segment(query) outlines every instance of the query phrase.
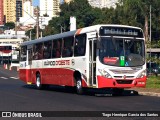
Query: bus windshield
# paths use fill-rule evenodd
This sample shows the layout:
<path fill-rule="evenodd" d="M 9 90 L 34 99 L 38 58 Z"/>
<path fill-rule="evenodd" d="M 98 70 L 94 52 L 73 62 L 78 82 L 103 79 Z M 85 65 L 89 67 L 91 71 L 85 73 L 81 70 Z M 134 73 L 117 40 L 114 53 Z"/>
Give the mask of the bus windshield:
<path fill-rule="evenodd" d="M 19 54 L 20 51 L 18 50 L 13 50 L 12 55 L 12 61 L 11 62 L 15 64 L 17 64 L 15 63 L 19 64 L 19 61 L 20 57 L 19 59 L 20 55 L 19 56 L 20 52 Z"/>
<path fill-rule="evenodd" d="M 100 40 L 100 51 L 99 56 L 101 63 L 108 65 L 124 67 L 125 66 L 131 67 L 144 65 L 145 63 L 145 52 L 144 41 L 143 39 L 139 39 L 123 38 L 104 37 L 103 37 L 101 37 Z"/>

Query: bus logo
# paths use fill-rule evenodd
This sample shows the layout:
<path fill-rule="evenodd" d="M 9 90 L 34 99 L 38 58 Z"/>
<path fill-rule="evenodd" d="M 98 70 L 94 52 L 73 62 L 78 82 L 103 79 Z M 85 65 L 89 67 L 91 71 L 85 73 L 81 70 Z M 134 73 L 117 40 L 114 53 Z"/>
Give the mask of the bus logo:
<path fill-rule="evenodd" d="M 123 79 L 126 79 L 126 75 L 125 76 L 124 74 Z"/>
<path fill-rule="evenodd" d="M 73 58 L 71 62 L 74 67 L 75 64 L 75 60 Z"/>

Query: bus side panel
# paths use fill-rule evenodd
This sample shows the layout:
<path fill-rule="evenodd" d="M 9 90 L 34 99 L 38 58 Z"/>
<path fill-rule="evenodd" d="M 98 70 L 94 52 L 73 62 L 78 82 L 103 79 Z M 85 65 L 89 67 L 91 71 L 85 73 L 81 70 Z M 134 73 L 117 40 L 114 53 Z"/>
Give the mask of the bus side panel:
<path fill-rule="evenodd" d="M 48 68 L 44 69 L 32 69 L 32 83 L 35 84 L 36 82 L 36 73 L 39 72 L 41 76 L 42 85 L 43 84 L 59 85 L 70 86 L 74 86 L 75 84 L 74 85 L 74 80 L 73 75 L 74 71 L 69 69 L 63 68 Z M 85 81 L 86 80 L 82 80 L 82 85 L 83 87 L 87 87 L 87 85 Z M 29 79 L 27 78 L 25 81 L 26 81 Z"/>
<path fill-rule="evenodd" d="M 41 72 L 43 77 L 42 78 L 42 82 L 43 84 L 47 84 L 60 85 L 60 79 L 59 68 L 48 68 L 40 70 L 43 72 Z"/>
<path fill-rule="evenodd" d="M 42 84 L 45 84 L 58 85 L 74 86 L 73 71 L 68 69 L 60 68 L 44 68 L 46 69 L 33 70 L 33 75 L 34 73 L 36 77 L 36 72 L 38 71 L 40 73 L 41 77 Z M 32 82 L 35 83 L 35 79 L 36 81 L 35 77 L 33 80 L 32 78 Z"/>
<path fill-rule="evenodd" d="M 62 68 L 60 70 L 61 77 L 60 84 L 63 85 L 70 86 L 74 86 L 74 81 L 73 74 L 73 70 Z"/>
<path fill-rule="evenodd" d="M 28 82 L 29 82 L 31 78 L 30 73 L 31 70 L 27 69 L 20 69 L 19 72 L 19 76 L 20 80 L 21 80 L 27 83 Z"/>

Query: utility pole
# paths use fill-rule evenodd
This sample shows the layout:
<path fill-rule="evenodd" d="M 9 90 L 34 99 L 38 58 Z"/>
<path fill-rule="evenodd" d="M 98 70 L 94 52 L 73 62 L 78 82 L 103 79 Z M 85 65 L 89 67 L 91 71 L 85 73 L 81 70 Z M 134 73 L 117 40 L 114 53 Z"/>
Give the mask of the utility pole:
<path fill-rule="evenodd" d="M 15 35 L 17 39 L 17 21 L 16 19 L 15 26 Z"/>
<path fill-rule="evenodd" d="M 30 40 L 32 40 L 32 28 L 30 31 Z"/>
<path fill-rule="evenodd" d="M 36 37 L 38 40 L 39 36 L 39 7 L 37 5 L 37 16 L 36 27 L 37 25 L 36 29 L 37 33 L 36 32 Z"/>
<path fill-rule="evenodd" d="M 150 74 L 151 72 L 151 56 L 152 58 L 151 53 L 151 4 L 150 7 Z"/>

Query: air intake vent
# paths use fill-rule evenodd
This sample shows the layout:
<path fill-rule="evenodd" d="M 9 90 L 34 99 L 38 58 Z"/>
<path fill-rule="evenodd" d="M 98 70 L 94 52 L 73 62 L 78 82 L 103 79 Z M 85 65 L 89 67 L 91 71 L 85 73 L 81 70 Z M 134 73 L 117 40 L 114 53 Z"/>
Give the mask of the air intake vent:
<path fill-rule="evenodd" d="M 134 80 L 116 80 L 118 84 L 132 84 L 132 81 Z"/>

